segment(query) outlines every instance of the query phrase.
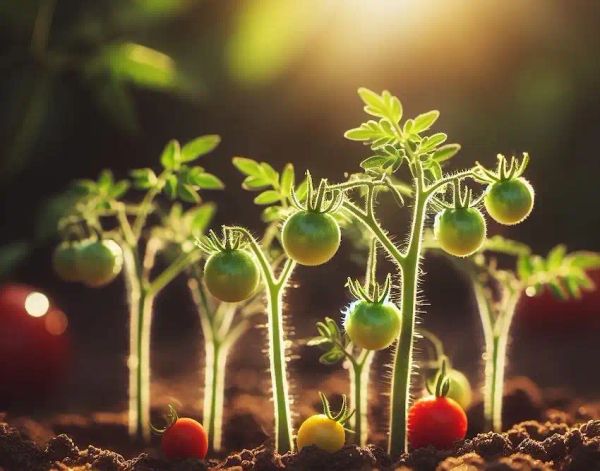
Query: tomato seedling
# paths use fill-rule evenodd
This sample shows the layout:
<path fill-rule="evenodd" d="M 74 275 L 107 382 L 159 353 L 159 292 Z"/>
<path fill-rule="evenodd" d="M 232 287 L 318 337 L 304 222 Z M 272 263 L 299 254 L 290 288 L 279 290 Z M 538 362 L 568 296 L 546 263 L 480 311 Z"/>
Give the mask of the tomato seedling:
<path fill-rule="evenodd" d="M 115 181 L 110 171 L 103 171 L 97 181 L 83 180 L 77 182 L 80 196 L 74 205 L 59 221 L 59 233 L 76 249 L 65 255 L 61 246 L 55 254 L 55 265 L 57 272 L 92 286 L 101 286 L 113 280 L 123 266 L 126 282 L 130 312 L 129 392 L 129 430 L 131 437 L 149 440 L 150 360 L 150 336 L 153 304 L 156 297 L 172 280 L 201 257 L 201 252 L 193 243 L 194 239 L 202 234 L 212 216 L 209 206 L 203 205 L 189 211 L 190 231 L 185 239 L 174 236 L 175 228 L 154 223 L 159 207 L 157 199 L 161 193 L 171 199 L 196 204 L 200 202 L 199 191 L 220 189 L 224 186 L 217 177 L 192 164 L 198 158 L 210 152 L 218 145 L 220 138 L 214 135 L 206 135 L 195 139 L 182 146 L 174 139 L 166 145 L 160 157 L 162 169 L 158 175 L 150 168 L 132 170 L 130 180 Z M 153 273 L 156 255 L 174 246 L 178 255 L 158 274 Z M 125 202 L 124 197 L 131 186 L 144 193 L 138 203 Z M 82 243 L 72 242 L 74 239 L 85 239 Z M 75 263 L 70 265 L 69 256 Z"/>
<path fill-rule="evenodd" d="M 440 449 L 450 448 L 456 441 L 464 439 L 467 431 L 467 417 L 464 411 L 456 401 L 447 397 L 450 385 L 450 381 L 446 374 L 446 366 L 444 360 L 435 382 L 435 390 L 430 391 L 431 395 L 416 401 L 410 408 L 408 414 L 408 438 L 410 445 L 413 449 L 431 446 Z"/>
<path fill-rule="evenodd" d="M 308 446 L 315 446 L 330 453 L 333 453 L 343 448 L 346 438 L 346 430 L 344 426 L 354 413 L 349 411 L 347 404 L 346 396 L 344 394 L 342 405 L 340 411 L 334 415 L 331 410 L 329 402 L 324 394 L 319 392 L 323 408 L 323 413 L 311 416 L 302 423 L 298 431 L 297 438 L 297 445 L 299 451 Z"/>
<path fill-rule="evenodd" d="M 393 362 L 390 401 L 388 451 L 395 458 L 407 449 L 406 430 L 410 383 L 413 363 L 413 350 L 417 304 L 418 281 L 420 276 L 420 261 L 423 250 L 423 239 L 427 216 L 432 211 L 445 211 L 449 205 L 443 199 L 442 193 L 449 188 L 454 188 L 454 207 L 473 208 L 483 199 L 483 194 L 472 201 L 470 189 L 461 195 L 461 184 L 468 179 L 479 183 L 482 177 L 480 166 L 444 175 L 442 165 L 458 153 L 460 146 L 456 144 L 444 144 L 448 136 L 443 133 L 425 134 L 439 117 L 439 111 L 431 111 L 407 120 L 401 125 L 403 110 L 399 100 L 386 91 L 380 95 L 362 87 L 358 92 L 365 105 L 365 113 L 375 117 L 346 132 L 345 136 L 349 139 L 361 142 L 369 146 L 373 154 L 361 162 L 363 173 L 352 175 L 345 182 L 329 185 L 330 190 L 341 190 L 345 195 L 341 208 L 343 212 L 363 224 L 375 238 L 396 264 L 400 272 L 400 298 L 401 326 Z M 390 193 L 398 205 L 404 206 L 405 198 L 412 198 L 412 220 L 406 243 L 400 247 L 396 246 L 393 239 L 381 225 L 375 213 L 379 195 L 385 192 Z M 475 211 L 468 211 L 469 222 L 463 235 L 469 235 L 469 245 L 462 239 L 449 237 L 448 241 L 456 243 L 457 253 L 466 255 L 481 243 L 484 226 Z M 406 168 L 413 185 L 400 183 L 395 175 L 402 168 Z M 437 233 L 442 233 L 441 222 Z M 441 221 L 445 219 L 442 215 L 437 218 Z"/>
<path fill-rule="evenodd" d="M 208 449 L 208 438 L 207 433 L 203 426 L 196 420 L 189 418 L 179 418 L 175 408 L 169 404 L 166 418 L 167 424 L 162 430 L 151 426 L 151 430 L 161 435 L 161 449 L 166 458 L 172 460 L 195 459 L 205 459 Z"/>

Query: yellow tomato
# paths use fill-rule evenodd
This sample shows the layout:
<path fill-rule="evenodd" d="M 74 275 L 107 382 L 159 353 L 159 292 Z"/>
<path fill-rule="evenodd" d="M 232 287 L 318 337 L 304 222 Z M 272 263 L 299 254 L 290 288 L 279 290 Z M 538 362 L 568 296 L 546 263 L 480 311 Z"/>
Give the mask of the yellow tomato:
<path fill-rule="evenodd" d="M 345 442 L 345 431 L 342 425 L 323 414 L 318 414 L 310 417 L 303 422 L 298 431 L 297 439 L 298 451 L 307 446 L 314 445 L 328 452 L 332 453 L 342 448 Z"/>

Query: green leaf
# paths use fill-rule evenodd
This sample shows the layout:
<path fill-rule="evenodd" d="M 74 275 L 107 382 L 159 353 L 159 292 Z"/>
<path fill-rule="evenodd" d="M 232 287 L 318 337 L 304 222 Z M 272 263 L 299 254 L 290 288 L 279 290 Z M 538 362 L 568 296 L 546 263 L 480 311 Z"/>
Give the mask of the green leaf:
<path fill-rule="evenodd" d="M 447 135 L 444 133 L 437 133 L 428 137 L 424 138 L 419 147 L 420 152 L 425 153 L 429 152 L 436 148 L 447 140 Z"/>
<path fill-rule="evenodd" d="M 289 162 L 284 168 L 281 174 L 280 185 L 280 193 L 286 198 L 290 196 L 291 190 L 294 185 L 295 181 L 294 166 Z"/>
<path fill-rule="evenodd" d="M 177 194 L 181 200 L 190 203 L 196 203 L 200 202 L 200 197 L 198 193 L 193 186 L 188 184 L 181 183 L 177 185 Z"/>
<path fill-rule="evenodd" d="M 112 186 L 112 187 L 109 191 L 109 196 L 115 199 L 118 199 L 124 195 L 128 190 L 130 186 L 130 185 L 129 181 L 125 180 L 121 180 Z"/>
<path fill-rule="evenodd" d="M 260 168 L 262 173 L 266 178 L 274 187 L 278 187 L 279 183 L 279 173 L 275 170 L 274 170 L 272 166 L 266 162 L 260 162 Z"/>
<path fill-rule="evenodd" d="M 172 170 L 176 169 L 179 165 L 180 161 L 180 147 L 179 142 L 175 140 L 172 140 L 168 142 L 163 151 L 160 158 L 160 161 L 164 168 L 168 170 Z"/>
<path fill-rule="evenodd" d="M 319 362 L 326 365 L 332 365 L 337 363 L 344 358 L 344 354 L 339 348 L 335 348 L 323 354 L 319 359 Z"/>
<path fill-rule="evenodd" d="M 426 113 L 421 114 L 414 119 L 414 125 L 412 126 L 411 133 L 418 134 L 428 129 L 436 122 L 440 114 L 438 110 L 433 110 Z"/>
<path fill-rule="evenodd" d="M 251 176 L 257 176 L 261 175 L 260 164 L 254 160 L 248 158 L 242 157 L 234 157 L 232 160 L 233 165 L 241 172 L 246 175 Z"/>
<path fill-rule="evenodd" d="M 558 269 L 561 265 L 564 259 L 566 252 L 566 246 L 561 244 L 553 248 L 549 253 L 547 259 L 547 270 L 554 271 Z"/>
<path fill-rule="evenodd" d="M 187 177 L 187 182 L 200 188 L 206 190 L 212 190 L 223 189 L 224 185 L 222 181 L 216 176 L 212 174 L 206 172 L 200 167 L 194 167 L 188 172 Z"/>
<path fill-rule="evenodd" d="M 268 190 L 261 193 L 254 199 L 254 203 L 260 205 L 267 205 L 272 204 L 281 200 L 281 196 L 280 193 L 274 190 Z"/>
<path fill-rule="evenodd" d="M 596 268 L 600 268 L 600 253 L 593 252 L 589 251 L 576 251 L 569 254 L 570 263 L 574 266 L 586 270 Z"/>
<path fill-rule="evenodd" d="M 114 181 L 112 170 L 106 169 L 100 173 L 97 184 L 98 189 L 108 191 L 111 187 Z"/>
<path fill-rule="evenodd" d="M 441 179 L 443 175 L 443 171 L 438 161 L 434 160 L 430 160 L 428 165 L 427 168 L 431 173 L 434 179 L 437 180 Z"/>
<path fill-rule="evenodd" d="M 269 181 L 264 177 L 253 176 L 249 176 L 242 182 L 242 188 L 249 190 L 258 190 L 263 189 L 270 186 Z"/>
<path fill-rule="evenodd" d="M 387 119 L 393 123 L 398 123 L 402 116 L 402 106 L 398 98 L 391 95 L 389 91 L 385 90 L 380 95 L 366 88 L 359 88 L 358 93 L 366 106 L 364 108 L 365 112 L 371 115 Z"/>
<path fill-rule="evenodd" d="M 359 165 L 364 169 L 380 168 L 384 166 L 384 164 L 391 158 L 388 156 L 374 155 L 363 160 Z"/>
<path fill-rule="evenodd" d="M 534 270 L 533 265 L 531 261 L 531 257 L 527 255 L 522 256 L 518 257 L 517 264 L 517 274 L 521 280 L 525 281 L 532 275 Z"/>
<path fill-rule="evenodd" d="M 216 206 L 211 203 L 205 203 L 197 208 L 193 209 L 191 226 L 193 237 L 198 237 L 205 233 L 210 223 L 213 218 L 216 211 Z"/>
<path fill-rule="evenodd" d="M 388 144 L 397 142 L 397 137 L 389 122 L 383 120 L 378 122 L 373 120 L 370 120 L 360 125 L 360 127 L 349 130 L 344 135 L 347 139 L 357 141 L 369 141 L 376 147 L 380 147 Z"/>
<path fill-rule="evenodd" d="M 157 177 L 153 170 L 149 168 L 144 168 L 140 169 L 135 169 L 130 172 L 133 182 L 134 187 L 138 189 L 148 189 L 156 185 L 157 181 Z"/>
<path fill-rule="evenodd" d="M 177 179 L 175 175 L 169 175 L 166 180 L 164 190 L 167 195 L 170 199 L 172 199 L 176 198 L 177 194 L 177 189 L 178 183 Z"/>
<path fill-rule="evenodd" d="M 450 159 L 456 155 L 460 151 L 461 147 L 459 144 L 448 144 L 438 148 L 433 155 L 433 159 L 440 163 Z"/>
<path fill-rule="evenodd" d="M 277 206 L 272 206 L 266 207 L 263 211 L 261 215 L 263 221 L 268 223 L 276 221 L 282 220 L 287 213 L 286 213 L 285 209 L 280 206 L 276 205 Z"/>
<path fill-rule="evenodd" d="M 217 147 L 221 140 L 219 135 L 204 135 L 186 143 L 181 150 L 181 162 L 189 162 L 209 153 Z"/>

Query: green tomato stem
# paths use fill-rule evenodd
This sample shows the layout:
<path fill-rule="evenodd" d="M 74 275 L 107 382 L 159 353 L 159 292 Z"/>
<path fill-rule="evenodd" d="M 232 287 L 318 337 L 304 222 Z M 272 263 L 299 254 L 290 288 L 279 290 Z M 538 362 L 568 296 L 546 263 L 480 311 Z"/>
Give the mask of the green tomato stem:
<path fill-rule="evenodd" d="M 353 427 L 355 444 L 365 448 L 368 442 L 368 392 L 371 366 L 374 356 L 375 351 L 362 350 L 358 361 L 351 361 L 348 369 L 351 389 L 350 392 L 350 408 L 355 410 L 352 426 Z"/>

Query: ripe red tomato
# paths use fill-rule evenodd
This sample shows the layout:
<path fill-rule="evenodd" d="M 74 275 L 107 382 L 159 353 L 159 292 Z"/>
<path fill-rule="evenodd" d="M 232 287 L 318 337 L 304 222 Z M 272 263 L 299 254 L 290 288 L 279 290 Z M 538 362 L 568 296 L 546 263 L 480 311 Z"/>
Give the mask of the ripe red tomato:
<path fill-rule="evenodd" d="M 164 431 L 161 441 L 161 448 L 165 456 L 169 459 L 178 459 L 195 458 L 202 459 L 206 456 L 208 449 L 208 436 L 203 426 L 198 422 L 190 418 L 178 418 L 175 422 Z"/>
<path fill-rule="evenodd" d="M 464 439 L 467 431 L 467 417 L 463 409 L 451 398 L 430 396 L 417 400 L 410 408 L 408 414 L 408 439 L 410 446 L 414 449 L 431 445 L 439 449 L 446 449 L 451 447 L 455 441 Z"/>
<path fill-rule="evenodd" d="M 0 409 L 14 403 L 22 404 L 28 401 L 42 400 L 63 380 L 68 368 L 70 348 L 68 336 L 65 330 L 67 326 L 67 318 L 61 311 L 52 305 L 45 295 L 26 285 L 7 283 L 0 286 Z"/>

